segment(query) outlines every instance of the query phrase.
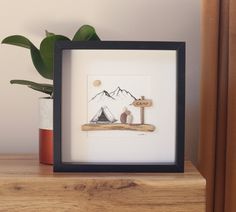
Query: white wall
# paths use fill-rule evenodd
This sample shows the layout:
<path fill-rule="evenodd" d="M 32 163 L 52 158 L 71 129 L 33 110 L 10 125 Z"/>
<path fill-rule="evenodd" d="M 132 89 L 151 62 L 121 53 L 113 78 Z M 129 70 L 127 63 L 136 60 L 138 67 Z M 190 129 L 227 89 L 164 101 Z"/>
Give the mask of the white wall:
<path fill-rule="evenodd" d="M 25 35 L 38 45 L 44 35 L 44 29 L 71 37 L 80 26 L 86 23 L 94 26 L 102 40 L 135 40 L 186 41 L 187 45 L 186 94 L 187 105 L 186 114 L 186 156 L 194 161 L 196 160 L 196 149 L 198 141 L 199 83 L 199 33 L 200 0 L 194 0 L 94 0 L 87 1 L 77 0 L 22 0 L 18 1 L 14 0 L 0 0 L 0 39 L 13 34 L 20 34 Z M 38 151 L 38 97 L 43 95 L 22 86 L 10 85 L 9 80 L 18 78 L 32 80 L 39 82 L 47 82 L 39 76 L 32 65 L 29 53 L 26 49 L 19 48 L 7 45 L 0 45 L 0 144 L 0 153 L 29 153 Z"/>

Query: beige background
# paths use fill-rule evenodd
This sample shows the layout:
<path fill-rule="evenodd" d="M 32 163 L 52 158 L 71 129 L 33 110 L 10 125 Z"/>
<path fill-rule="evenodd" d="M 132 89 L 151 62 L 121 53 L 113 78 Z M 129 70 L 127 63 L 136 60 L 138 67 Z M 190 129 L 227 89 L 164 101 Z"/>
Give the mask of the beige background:
<path fill-rule="evenodd" d="M 186 41 L 187 45 L 186 92 L 186 157 L 196 161 L 196 149 L 198 141 L 199 70 L 200 20 L 199 22 L 200 0 L 194 0 L 94 0 L 89 1 L 75 0 L 22 0 L 18 1 L 14 0 L 0 0 L 0 39 L 13 34 L 21 34 L 25 35 L 38 45 L 44 35 L 44 29 L 71 37 L 80 25 L 87 23 L 96 27 L 98 33 L 102 40 L 137 40 Z M 0 107 L 0 153 L 17 153 L 24 152 L 29 153 L 38 151 L 38 97 L 44 96 L 22 86 L 10 85 L 8 80 L 15 79 L 27 79 L 39 82 L 46 82 L 46 80 L 42 79 L 34 69 L 30 57 L 29 52 L 25 49 L 4 45 L 0 45 Z"/>

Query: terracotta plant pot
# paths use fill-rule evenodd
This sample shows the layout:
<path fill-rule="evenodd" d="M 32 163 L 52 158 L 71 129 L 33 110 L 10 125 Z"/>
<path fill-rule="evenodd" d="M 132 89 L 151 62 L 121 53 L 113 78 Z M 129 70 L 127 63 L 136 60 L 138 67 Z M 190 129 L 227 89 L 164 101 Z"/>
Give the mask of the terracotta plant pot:
<path fill-rule="evenodd" d="M 39 101 L 39 111 L 40 115 L 39 126 L 39 159 L 40 163 L 44 164 L 48 164 L 52 165 L 53 163 L 53 99 L 49 98 L 40 98 Z"/>

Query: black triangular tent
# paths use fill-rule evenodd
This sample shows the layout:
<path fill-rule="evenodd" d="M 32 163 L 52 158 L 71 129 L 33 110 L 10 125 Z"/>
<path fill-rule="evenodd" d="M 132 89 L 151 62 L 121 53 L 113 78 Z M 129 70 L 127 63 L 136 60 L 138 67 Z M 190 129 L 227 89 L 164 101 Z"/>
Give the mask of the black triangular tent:
<path fill-rule="evenodd" d="M 106 124 L 113 123 L 117 121 L 113 115 L 108 108 L 109 107 L 103 106 L 105 107 L 101 107 L 94 117 L 91 119 L 90 123 L 94 123 L 98 124 L 96 123 Z"/>
<path fill-rule="evenodd" d="M 106 116 L 104 112 L 104 110 L 102 110 L 102 112 L 100 116 L 98 117 L 98 121 L 103 122 L 110 122 L 108 118 Z"/>

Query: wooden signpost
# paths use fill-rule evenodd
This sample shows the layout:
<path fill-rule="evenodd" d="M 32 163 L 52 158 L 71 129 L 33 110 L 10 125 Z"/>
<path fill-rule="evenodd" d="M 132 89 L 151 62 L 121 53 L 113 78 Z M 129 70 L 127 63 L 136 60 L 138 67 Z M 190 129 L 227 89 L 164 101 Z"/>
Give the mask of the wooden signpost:
<path fill-rule="evenodd" d="M 152 105 L 152 100 L 145 99 L 145 97 L 143 96 L 141 96 L 141 99 L 136 100 L 131 104 L 134 105 L 136 107 L 140 107 L 140 118 L 141 124 L 144 124 L 144 108 L 147 107 L 151 107 Z"/>

